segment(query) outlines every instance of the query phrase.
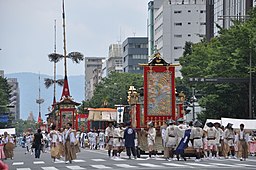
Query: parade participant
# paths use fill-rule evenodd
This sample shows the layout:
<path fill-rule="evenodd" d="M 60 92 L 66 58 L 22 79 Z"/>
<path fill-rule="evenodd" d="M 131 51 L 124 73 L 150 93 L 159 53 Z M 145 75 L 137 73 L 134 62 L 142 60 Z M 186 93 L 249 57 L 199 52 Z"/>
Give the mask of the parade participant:
<path fill-rule="evenodd" d="M 87 135 L 85 131 L 81 133 L 80 136 L 80 143 L 81 145 L 80 144 L 81 148 L 85 148 L 85 140 Z"/>
<path fill-rule="evenodd" d="M 106 141 L 108 149 L 108 156 L 111 157 L 111 152 L 113 145 L 113 134 L 114 128 L 112 122 L 110 122 L 109 121 L 108 126 L 105 130 Z"/>
<path fill-rule="evenodd" d="M 191 129 L 191 133 L 190 138 L 192 141 L 193 146 L 196 151 L 196 157 L 195 161 L 197 162 L 201 161 L 203 145 L 203 139 L 202 141 L 203 133 L 204 133 L 202 127 L 201 129 L 202 123 L 197 120 L 195 122 L 194 120 L 193 126 L 195 126 Z"/>
<path fill-rule="evenodd" d="M 5 159 L 6 157 L 5 158 L 4 147 L 4 142 L 1 136 L 0 137 L 0 159 Z"/>
<path fill-rule="evenodd" d="M 135 142 L 136 134 L 135 130 L 131 127 L 131 124 L 132 123 L 128 122 L 126 123 L 127 127 L 124 131 L 124 136 L 123 136 L 125 143 L 126 151 L 127 155 L 129 158 L 130 160 L 131 158 L 131 153 L 132 151 L 132 155 L 134 156 L 134 159 L 137 159 L 137 157 L 135 149 Z"/>
<path fill-rule="evenodd" d="M 228 157 L 231 151 L 231 156 L 233 156 L 229 158 L 236 158 L 235 155 L 234 144 L 234 140 L 235 134 L 233 128 L 232 129 L 233 124 L 229 123 L 228 123 L 224 132 L 224 157 L 227 158 L 228 158 Z"/>
<path fill-rule="evenodd" d="M 218 137 L 218 132 L 215 128 L 213 123 L 212 122 L 208 122 L 206 125 L 209 127 L 206 130 L 207 146 L 208 150 L 207 155 L 208 158 L 210 156 L 210 152 L 212 157 L 212 158 L 216 158 L 217 156 L 217 140 L 216 140 Z"/>
<path fill-rule="evenodd" d="M 59 143 L 58 147 L 59 145 L 58 149 L 59 147 L 59 153 L 60 157 L 64 157 L 65 156 L 64 147 L 64 133 L 63 135 L 64 130 L 65 129 L 61 128 L 57 131 L 59 131 L 58 135 Z"/>
<path fill-rule="evenodd" d="M 4 132 L 4 149 L 5 157 L 8 158 L 13 159 L 14 154 L 13 151 L 15 147 L 13 139 L 11 135 L 10 135 L 6 132 Z"/>
<path fill-rule="evenodd" d="M 80 140 L 81 142 L 80 135 L 80 131 L 77 131 L 76 134 L 76 138 L 75 136 L 76 139 L 74 145 L 75 147 L 75 151 L 76 153 L 80 152 Z"/>
<path fill-rule="evenodd" d="M 71 123 L 67 123 L 67 129 L 65 133 L 65 144 L 64 142 L 65 158 L 66 164 L 68 163 L 72 163 L 72 160 L 76 159 L 76 155 L 75 148 L 74 144 L 76 140 L 75 136 L 75 132 L 72 128 L 72 124 Z"/>
<path fill-rule="evenodd" d="M 113 154 L 114 158 L 113 156 L 114 159 L 117 158 L 118 155 L 116 154 L 119 152 L 120 144 L 120 140 L 122 136 L 121 137 L 121 133 L 120 124 L 116 124 L 116 125 L 113 132 Z"/>
<path fill-rule="evenodd" d="M 217 147 L 217 157 L 220 158 L 218 157 L 223 156 L 223 148 L 222 150 L 223 146 L 222 148 L 223 142 L 223 130 L 221 128 L 221 124 L 219 122 L 215 122 L 214 125 L 214 126 L 217 131 L 216 145 Z"/>
<path fill-rule="evenodd" d="M 28 131 L 26 134 L 26 135 L 25 139 L 26 137 L 25 142 L 26 140 L 25 147 L 26 149 L 25 154 L 29 153 L 30 151 L 32 156 L 33 152 L 33 149 L 30 147 L 32 147 L 32 143 L 33 139 L 32 134 L 31 135 Z"/>
<path fill-rule="evenodd" d="M 9 168 L 8 164 L 7 164 L 0 160 L 0 169 L 3 170 L 9 170 Z"/>
<path fill-rule="evenodd" d="M 60 142 L 59 137 L 59 132 L 55 130 L 56 126 L 56 125 L 53 124 L 51 128 L 52 129 L 49 134 L 50 135 L 51 143 L 51 158 L 53 158 L 54 163 L 57 157 L 58 160 L 60 157 L 59 140 Z"/>
<path fill-rule="evenodd" d="M 95 133 L 93 129 L 90 129 L 92 130 L 88 133 L 88 137 L 91 151 L 93 148 L 95 150 L 96 149 L 96 145 L 97 141 L 96 142 L 97 136 L 96 131 Z"/>
<path fill-rule="evenodd" d="M 125 149 L 125 144 L 124 135 L 124 131 L 126 128 L 124 124 L 125 123 L 120 123 L 120 135 L 121 133 L 120 141 L 120 145 L 118 153 L 119 157 L 120 157 L 121 151 L 122 153 Z"/>
<path fill-rule="evenodd" d="M 40 152 L 42 143 L 43 137 L 41 133 L 41 129 L 40 128 L 36 131 L 38 132 L 34 134 L 34 139 L 33 140 L 35 148 L 35 158 L 38 158 L 39 160 L 40 156 Z"/>
<path fill-rule="evenodd" d="M 153 153 L 156 157 L 156 153 L 154 151 L 155 143 L 156 133 L 156 129 L 154 128 L 154 124 L 151 120 L 148 124 L 149 129 L 148 130 L 147 132 L 146 130 L 147 137 L 147 141 L 149 153 L 149 155 L 148 159 L 151 159 Z"/>
<path fill-rule="evenodd" d="M 102 150 L 104 149 L 105 141 L 105 136 L 104 132 L 100 131 L 99 134 L 99 149 Z"/>
<path fill-rule="evenodd" d="M 167 147 L 166 146 L 166 138 L 165 137 L 166 131 L 168 124 L 168 120 L 164 121 L 162 126 L 160 128 L 162 141 L 162 145 L 164 149 L 164 157 L 166 160 L 169 159 L 169 153 L 167 152 L 169 152 Z"/>
<path fill-rule="evenodd" d="M 185 132 L 186 128 L 187 130 L 187 125 L 186 127 L 185 122 L 183 118 L 178 118 L 180 119 L 177 119 L 178 124 L 177 127 L 178 127 L 177 132 L 177 147 L 180 143 L 180 142 L 184 136 Z M 180 156 L 185 160 L 184 156 L 179 154 L 177 154 L 177 158 L 179 161 Z"/>
<path fill-rule="evenodd" d="M 174 125 L 175 122 L 172 120 L 170 120 L 167 122 L 168 126 L 166 129 L 165 135 L 164 139 L 165 137 L 165 148 L 166 146 L 165 153 L 166 151 L 165 156 L 166 160 L 171 161 L 170 158 L 173 159 L 174 154 L 174 150 L 177 144 L 177 126 Z"/>
<path fill-rule="evenodd" d="M 248 159 L 248 136 L 245 131 L 244 128 L 244 124 L 240 124 L 240 130 L 238 132 L 238 140 L 237 138 L 238 144 L 238 156 L 240 159 L 240 161 L 245 161 L 246 159 L 247 157 Z"/>

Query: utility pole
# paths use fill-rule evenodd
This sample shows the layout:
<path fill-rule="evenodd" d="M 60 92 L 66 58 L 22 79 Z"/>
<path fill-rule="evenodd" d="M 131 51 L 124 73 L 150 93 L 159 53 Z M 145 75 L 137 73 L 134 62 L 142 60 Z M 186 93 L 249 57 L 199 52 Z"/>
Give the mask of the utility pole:
<path fill-rule="evenodd" d="M 193 101 L 192 105 L 193 111 L 192 109 L 193 113 L 193 119 L 192 119 L 194 122 L 195 118 L 195 103 L 194 105 L 195 99 L 195 89 L 196 88 L 192 87 L 192 103 Z"/>
<path fill-rule="evenodd" d="M 252 51 L 250 51 L 249 66 L 250 67 L 249 70 L 249 118 L 252 119 L 253 119 L 254 114 L 253 116 L 252 111 Z"/>

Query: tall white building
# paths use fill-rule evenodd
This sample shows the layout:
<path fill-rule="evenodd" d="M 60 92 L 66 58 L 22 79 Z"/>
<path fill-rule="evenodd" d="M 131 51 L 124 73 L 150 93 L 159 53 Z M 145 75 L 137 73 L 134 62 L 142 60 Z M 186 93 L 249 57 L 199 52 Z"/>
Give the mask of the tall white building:
<path fill-rule="evenodd" d="M 123 72 L 123 66 L 122 49 L 122 45 L 120 44 L 111 44 L 109 47 L 109 55 L 107 59 L 107 65 L 106 63 L 107 69 L 107 75 L 111 72 L 113 71 L 118 72 Z"/>
<path fill-rule="evenodd" d="M 217 24 L 221 27 L 225 29 L 231 28 L 229 27 L 233 25 L 233 20 L 237 20 L 244 21 L 248 16 L 248 11 L 256 4 L 255 0 L 212 0 L 212 1 L 214 4 L 214 36 L 218 35 L 219 28 L 215 25 Z"/>
<path fill-rule="evenodd" d="M 93 78 L 95 78 L 95 70 L 101 70 L 102 68 L 102 66 L 103 60 L 106 58 L 102 57 L 85 57 L 85 99 L 91 99 L 91 96 L 92 98 L 95 82 L 94 83 Z"/>
<path fill-rule="evenodd" d="M 179 59 L 183 54 L 185 42 L 188 41 L 195 43 L 199 42 L 206 34 L 206 0 L 156 0 L 149 2 L 148 32 L 149 40 L 149 51 L 154 46 L 161 54 L 164 60 L 166 60 L 168 63 L 177 64 L 179 63 Z M 181 77 L 180 67 L 176 67 L 176 77 Z M 153 44 L 151 40 L 152 40 L 152 28 L 153 30 Z M 151 51 L 149 55 L 153 52 Z"/>

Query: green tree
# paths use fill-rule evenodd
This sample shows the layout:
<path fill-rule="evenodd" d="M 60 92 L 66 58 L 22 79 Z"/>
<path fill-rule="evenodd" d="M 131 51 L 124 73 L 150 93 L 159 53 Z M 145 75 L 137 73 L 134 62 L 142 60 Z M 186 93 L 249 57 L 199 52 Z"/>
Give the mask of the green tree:
<path fill-rule="evenodd" d="M 202 91 L 204 95 L 199 102 L 206 110 L 200 117 L 201 119 L 226 117 L 247 118 L 248 116 L 248 83 L 221 83 L 217 84 L 209 83 L 196 83 L 190 84 L 187 80 L 191 77 L 222 78 L 220 77 L 231 78 L 242 78 L 249 77 L 248 71 L 250 71 L 249 64 L 249 58 L 252 53 L 252 70 L 255 70 L 256 52 L 255 44 L 256 38 L 256 9 L 253 10 L 250 19 L 243 23 L 239 22 L 235 22 L 233 26 L 229 30 L 222 29 L 219 36 L 214 38 L 209 42 L 202 41 L 202 42 L 185 46 L 186 53 L 184 53 L 180 60 L 182 67 L 181 71 L 186 84 Z M 253 89 L 255 89 L 255 82 L 253 85 Z M 255 73 L 253 73 L 253 77 L 255 77 Z M 253 94 L 255 98 L 255 90 Z"/>
<path fill-rule="evenodd" d="M 97 85 L 95 89 L 94 94 L 91 100 L 84 103 L 84 107 L 109 107 L 113 108 L 115 104 L 128 104 L 127 99 L 127 93 L 130 85 L 131 86 L 135 86 L 136 89 L 143 87 L 143 78 L 141 74 L 125 73 L 112 72 L 109 76 L 105 78 Z"/>
<path fill-rule="evenodd" d="M 7 115 L 9 120 L 8 122 L 0 122 L 0 127 L 6 127 L 10 125 L 12 116 L 9 112 L 9 108 L 6 106 L 8 106 L 10 102 L 9 101 L 10 96 L 11 88 L 7 81 L 7 79 L 0 76 L 0 116 L 3 116 L 7 114 L 8 113 L 8 115 Z"/>

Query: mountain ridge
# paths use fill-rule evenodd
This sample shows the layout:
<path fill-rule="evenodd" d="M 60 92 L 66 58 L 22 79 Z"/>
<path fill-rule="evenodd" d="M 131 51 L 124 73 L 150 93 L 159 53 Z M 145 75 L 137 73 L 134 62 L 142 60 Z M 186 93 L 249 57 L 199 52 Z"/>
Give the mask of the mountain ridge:
<path fill-rule="evenodd" d="M 33 114 L 36 121 L 38 116 L 39 111 L 39 107 L 35 100 L 39 98 L 39 75 L 38 73 L 26 72 L 18 72 L 20 73 L 15 73 L 5 74 L 6 79 L 7 78 L 17 78 L 18 84 L 19 82 L 20 96 L 20 118 L 24 120 L 26 120 L 29 115 L 30 112 L 33 112 Z M 46 116 L 44 115 L 48 113 L 48 108 L 51 107 L 53 100 L 53 85 L 47 89 L 44 84 L 44 80 L 45 78 L 49 78 L 53 79 L 53 76 L 52 76 L 45 74 L 40 74 L 40 91 L 41 89 L 40 95 L 43 100 L 44 98 L 44 103 L 41 104 L 41 115 L 44 121 L 46 120 Z M 85 79 L 84 75 L 72 75 L 68 77 L 69 88 L 71 96 L 76 102 L 81 103 L 84 99 L 84 88 L 85 82 L 84 84 Z M 62 87 L 56 85 L 56 101 L 60 101 L 62 91 Z M 65 77 L 58 74 L 57 79 L 62 79 Z"/>

